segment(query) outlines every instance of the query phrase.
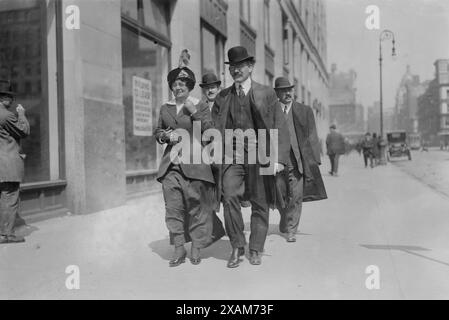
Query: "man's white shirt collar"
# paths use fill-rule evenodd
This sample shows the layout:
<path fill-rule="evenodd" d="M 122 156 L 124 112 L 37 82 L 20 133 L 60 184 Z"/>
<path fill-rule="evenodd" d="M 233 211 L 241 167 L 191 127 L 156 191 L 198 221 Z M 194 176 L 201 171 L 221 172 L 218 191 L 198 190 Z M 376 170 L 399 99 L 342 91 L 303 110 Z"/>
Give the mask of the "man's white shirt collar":
<path fill-rule="evenodd" d="M 290 111 L 292 106 L 293 101 L 292 100 L 289 104 L 285 105 L 284 103 L 280 102 L 281 107 L 283 112 L 284 112 L 285 106 L 287 106 L 287 115 Z"/>
<path fill-rule="evenodd" d="M 251 78 L 252 77 L 248 77 L 244 82 L 240 83 L 245 94 L 246 95 L 247 95 L 251 88 L 251 83 L 252 85 Z M 239 88 L 239 84 L 237 83 L 235 83 L 236 92 Z"/>

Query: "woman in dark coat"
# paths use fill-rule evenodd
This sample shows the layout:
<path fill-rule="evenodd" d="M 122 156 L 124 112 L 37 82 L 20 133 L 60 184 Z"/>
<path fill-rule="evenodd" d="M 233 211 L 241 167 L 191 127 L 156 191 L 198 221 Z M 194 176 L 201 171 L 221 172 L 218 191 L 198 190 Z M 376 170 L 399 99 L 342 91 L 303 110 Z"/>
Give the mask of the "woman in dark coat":
<path fill-rule="evenodd" d="M 165 218 L 170 237 L 170 243 L 175 246 L 174 257 L 169 261 L 169 266 L 174 267 L 184 263 L 187 254 L 184 244 L 191 241 L 191 264 L 197 264 L 201 263 L 200 251 L 222 237 L 225 233 L 221 222 L 215 214 L 215 183 L 210 166 L 202 163 L 198 164 L 192 162 L 190 156 L 190 162 L 176 161 L 171 154 L 180 154 L 172 152 L 173 146 L 182 142 L 184 146 L 186 141 L 179 140 L 185 138 L 192 151 L 193 127 L 194 122 L 201 123 L 201 130 L 204 131 L 212 126 L 210 111 L 207 104 L 197 104 L 199 101 L 189 95 L 195 84 L 195 75 L 188 67 L 181 67 L 170 71 L 167 78 L 170 88 L 175 96 L 174 100 L 168 102 L 161 107 L 158 125 L 155 131 L 155 137 L 160 144 L 167 144 L 159 169 L 157 178 L 162 185 L 166 211 Z M 189 132 L 189 137 L 183 136 L 183 132 Z"/>

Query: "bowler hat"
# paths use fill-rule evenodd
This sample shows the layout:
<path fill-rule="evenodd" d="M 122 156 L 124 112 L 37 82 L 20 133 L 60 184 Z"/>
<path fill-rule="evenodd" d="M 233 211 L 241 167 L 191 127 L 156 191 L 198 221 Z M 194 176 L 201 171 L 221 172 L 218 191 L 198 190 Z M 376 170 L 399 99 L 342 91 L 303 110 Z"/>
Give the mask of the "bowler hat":
<path fill-rule="evenodd" d="M 275 90 L 280 89 L 290 89 L 294 87 L 294 85 L 291 85 L 290 81 L 287 78 L 283 77 L 278 77 L 275 81 L 275 86 L 274 88 Z"/>
<path fill-rule="evenodd" d="M 169 84 L 170 89 L 171 88 L 173 83 L 178 79 L 183 80 L 187 82 L 187 87 L 188 87 L 190 91 L 194 88 L 196 81 L 195 76 L 192 70 L 191 70 L 187 67 L 179 67 L 175 69 L 174 69 L 169 72 L 167 76 L 167 80 Z"/>
<path fill-rule="evenodd" d="M 198 85 L 202 88 L 215 84 L 219 86 L 221 85 L 221 82 L 214 73 L 207 73 L 203 75 L 202 79 L 202 83 L 201 83 Z"/>
<path fill-rule="evenodd" d="M 246 48 L 242 46 L 237 46 L 229 49 L 227 54 L 228 56 L 229 61 L 224 63 L 227 64 L 234 65 L 244 61 L 250 60 L 254 61 L 254 57 L 249 55 Z"/>
<path fill-rule="evenodd" d="M 0 94 L 3 95 L 7 95 L 13 97 L 17 94 L 16 93 L 12 91 L 12 87 L 10 81 L 6 80 L 0 80 Z"/>
<path fill-rule="evenodd" d="M 329 127 L 332 129 L 336 129 L 336 125 L 334 124 L 333 124 Z"/>

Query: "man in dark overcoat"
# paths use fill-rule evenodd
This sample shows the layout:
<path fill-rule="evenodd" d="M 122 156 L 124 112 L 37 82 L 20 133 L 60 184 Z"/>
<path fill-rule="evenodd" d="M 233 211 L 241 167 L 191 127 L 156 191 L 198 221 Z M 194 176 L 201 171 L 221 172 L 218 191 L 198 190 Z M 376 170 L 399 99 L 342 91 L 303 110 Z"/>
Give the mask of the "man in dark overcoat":
<path fill-rule="evenodd" d="M 215 101 L 212 111 L 212 118 L 216 128 L 225 138 L 225 130 L 230 130 L 235 133 L 239 129 L 244 132 L 264 130 L 268 142 L 257 136 L 256 141 L 240 143 L 236 140 L 230 142 L 223 138 L 223 151 L 231 142 L 233 163 L 225 161 L 217 166 L 216 177 L 218 196 L 222 201 L 224 210 L 225 227 L 232 246 L 232 251 L 227 266 L 233 268 L 238 266 L 246 244 L 241 207 L 241 202 L 248 199 L 251 203 L 251 233 L 249 241 L 249 260 L 251 264 L 256 265 L 261 264 L 261 256 L 268 231 L 269 215 L 269 209 L 274 189 L 274 174 L 284 169 L 284 165 L 288 162 L 289 146 L 284 137 L 288 136 L 285 118 L 281 111 L 277 97 L 273 89 L 253 81 L 251 77 L 255 62 L 254 57 L 250 56 L 244 47 L 239 46 L 231 48 L 228 52 L 229 71 L 234 81 L 233 85 L 221 91 Z M 267 154 L 277 153 L 278 160 L 268 164 L 271 171 L 269 175 L 261 171 L 263 165 L 267 165 L 258 156 L 255 165 L 249 159 L 251 143 L 255 143 L 259 152 L 265 142 L 269 149 Z M 270 140 L 269 129 L 278 130 L 278 141 Z M 239 157 L 244 157 L 244 161 L 237 161 Z M 238 151 L 244 149 L 243 153 Z"/>
<path fill-rule="evenodd" d="M 12 243 L 25 241 L 24 237 L 19 237 L 14 234 L 14 225 L 19 209 L 19 187 L 24 175 L 24 161 L 25 155 L 21 153 L 20 140 L 28 136 L 30 131 L 30 127 L 25 115 L 25 109 L 20 105 L 16 108 L 17 116 L 9 110 L 16 94 L 12 91 L 9 81 L 0 80 L 0 243 Z"/>
<path fill-rule="evenodd" d="M 335 124 L 330 125 L 330 132 L 327 136 L 326 141 L 327 153 L 330 161 L 331 167 L 330 175 L 337 177 L 338 175 L 338 171 L 339 159 L 340 155 L 345 154 L 345 144 L 343 135 L 337 132 L 337 128 Z"/>
<path fill-rule="evenodd" d="M 275 80 L 275 90 L 280 102 L 281 109 L 285 117 L 289 131 L 290 143 L 290 156 L 286 171 L 284 175 L 279 175 L 277 181 L 277 188 L 279 188 L 279 194 L 277 205 L 281 215 L 279 228 L 281 233 L 287 233 L 287 242 L 295 242 L 302 210 L 302 205 L 303 201 L 309 201 L 325 199 L 327 198 L 326 192 L 318 166 L 321 164 L 319 139 L 318 138 L 313 111 L 309 106 L 293 101 L 293 87 L 287 78 L 280 77 Z"/>

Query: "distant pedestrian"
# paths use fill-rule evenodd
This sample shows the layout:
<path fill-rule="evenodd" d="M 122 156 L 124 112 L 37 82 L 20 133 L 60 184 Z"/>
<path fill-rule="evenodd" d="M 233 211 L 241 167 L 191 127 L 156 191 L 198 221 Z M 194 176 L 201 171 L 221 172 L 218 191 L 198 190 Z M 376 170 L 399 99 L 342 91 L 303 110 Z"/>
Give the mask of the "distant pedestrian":
<path fill-rule="evenodd" d="M 20 182 L 22 181 L 24 173 L 24 160 L 25 155 L 21 153 L 20 146 L 20 140 L 28 136 L 30 131 L 30 127 L 25 115 L 25 109 L 19 104 L 16 109 L 17 116 L 9 110 L 15 97 L 15 93 L 13 92 L 9 81 L 0 80 L 0 243 L 11 243 L 24 242 L 25 238 L 14 235 L 14 224 L 18 213 L 20 200 L 19 195 Z"/>
<path fill-rule="evenodd" d="M 424 151 L 428 152 L 428 145 L 427 140 L 423 139 L 422 142 L 422 147 L 421 152 L 425 152 Z"/>
<path fill-rule="evenodd" d="M 379 145 L 380 141 L 380 137 L 378 137 L 376 133 L 373 133 L 372 138 L 373 146 L 372 150 L 374 167 L 375 166 L 377 166 L 379 164 L 380 160 L 380 149 L 381 149 Z"/>
<path fill-rule="evenodd" d="M 331 170 L 329 173 L 334 176 L 338 176 L 338 169 L 339 159 L 340 155 L 345 153 L 345 144 L 343 135 L 337 132 L 335 123 L 330 126 L 330 133 L 328 134 L 326 139 L 327 153 L 329 157 L 331 166 Z"/>
<path fill-rule="evenodd" d="M 449 138 L 446 137 L 445 140 L 444 144 L 445 148 L 445 150 L 448 150 L 449 148 Z"/>
<path fill-rule="evenodd" d="M 374 142 L 372 138 L 370 133 L 366 133 L 364 138 L 361 144 L 362 151 L 363 153 L 365 168 L 369 167 L 368 166 L 368 158 L 370 163 L 370 167 L 373 168 L 374 166 L 374 154 L 373 152 Z"/>

